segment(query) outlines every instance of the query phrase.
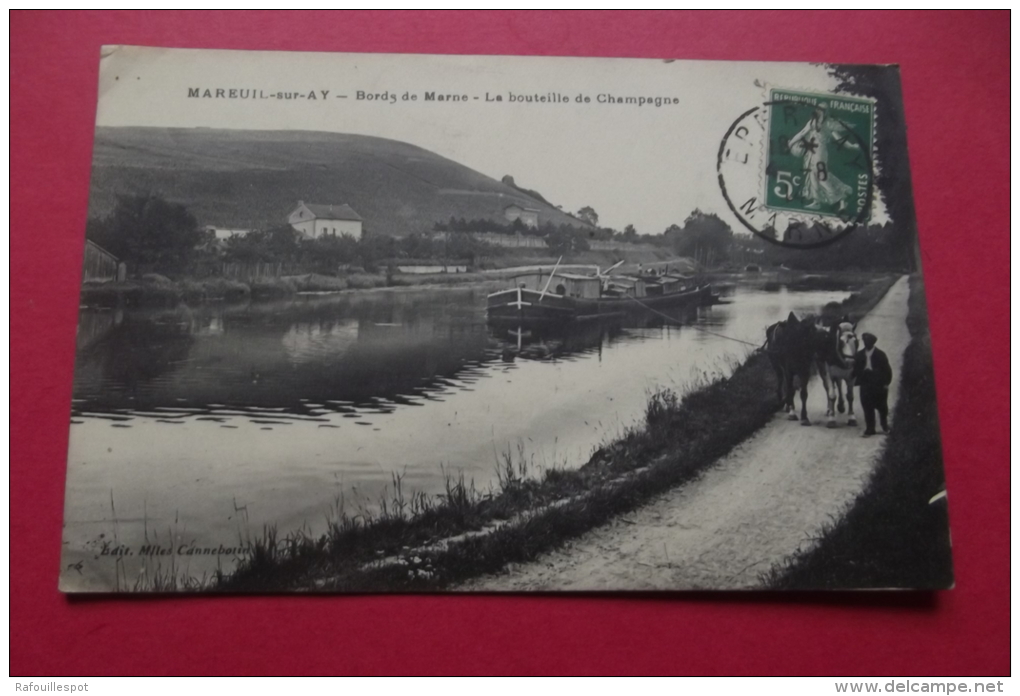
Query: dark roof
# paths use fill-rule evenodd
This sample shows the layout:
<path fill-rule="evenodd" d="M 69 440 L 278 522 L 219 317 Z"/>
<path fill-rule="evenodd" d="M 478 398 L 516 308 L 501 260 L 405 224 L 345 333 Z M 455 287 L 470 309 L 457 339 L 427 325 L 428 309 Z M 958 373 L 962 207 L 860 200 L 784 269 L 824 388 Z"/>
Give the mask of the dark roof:
<path fill-rule="evenodd" d="M 96 248 L 100 252 L 111 258 L 116 261 L 119 261 L 119 258 L 101 246 L 90 239 L 86 238 L 86 246 L 90 245 Z"/>
<path fill-rule="evenodd" d="M 312 212 L 315 217 L 319 219 L 362 221 L 362 219 L 348 204 L 336 205 L 327 205 L 304 203 L 305 207 Z"/>

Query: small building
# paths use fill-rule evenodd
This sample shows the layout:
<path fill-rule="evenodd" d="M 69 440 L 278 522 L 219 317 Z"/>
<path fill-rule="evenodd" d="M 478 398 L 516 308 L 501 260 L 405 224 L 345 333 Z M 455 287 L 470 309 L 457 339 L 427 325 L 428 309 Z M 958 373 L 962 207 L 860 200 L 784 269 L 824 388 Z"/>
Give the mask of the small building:
<path fill-rule="evenodd" d="M 313 204 L 299 201 L 297 207 L 288 217 L 288 223 L 297 231 L 307 238 L 313 239 L 328 235 L 347 235 L 357 240 L 362 237 L 362 219 L 348 204 L 332 205 Z"/>
<path fill-rule="evenodd" d="M 504 217 L 511 223 L 519 219 L 526 227 L 535 228 L 539 227 L 539 217 L 540 209 L 528 208 L 515 204 L 513 204 L 504 208 Z"/>
<path fill-rule="evenodd" d="M 126 279 L 126 264 L 122 262 L 114 255 L 91 240 L 86 239 L 83 263 L 83 282 L 101 282 L 122 281 Z"/>
<path fill-rule="evenodd" d="M 206 234 L 211 236 L 217 241 L 224 241 L 233 236 L 246 236 L 251 230 L 242 228 L 230 228 L 220 227 L 213 225 L 206 225 L 203 229 Z"/>

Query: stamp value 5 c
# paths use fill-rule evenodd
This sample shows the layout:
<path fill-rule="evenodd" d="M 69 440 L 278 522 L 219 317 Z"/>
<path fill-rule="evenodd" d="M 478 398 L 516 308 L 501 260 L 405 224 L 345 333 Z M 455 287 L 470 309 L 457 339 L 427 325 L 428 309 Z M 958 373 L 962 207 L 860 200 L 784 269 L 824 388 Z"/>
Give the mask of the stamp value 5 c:
<path fill-rule="evenodd" d="M 872 102 L 864 99 L 772 89 L 769 102 L 765 203 L 768 208 L 826 215 L 862 222 L 867 220 L 871 175 L 870 155 L 874 127 Z"/>
<path fill-rule="evenodd" d="M 732 125 L 720 145 L 718 165 L 720 187 L 728 205 L 746 227 L 770 241 L 800 248 L 828 245 L 869 219 L 873 198 L 874 172 L 872 160 L 875 126 L 875 104 L 870 100 L 858 97 L 772 88 L 766 103 L 743 113 Z"/>

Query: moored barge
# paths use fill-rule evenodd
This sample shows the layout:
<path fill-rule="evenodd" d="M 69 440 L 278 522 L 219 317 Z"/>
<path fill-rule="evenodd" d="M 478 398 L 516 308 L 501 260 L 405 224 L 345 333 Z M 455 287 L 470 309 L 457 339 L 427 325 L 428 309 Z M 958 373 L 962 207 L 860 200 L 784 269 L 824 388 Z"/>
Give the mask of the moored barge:
<path fill-rule="evenodd" d="M 554 267 L 552 271 L 539 270 L 512 277 L 513 287 L 489 294 L 487 302 L 487 315 L 490 322 L 499 323 L 554 325 L 688 305 L 711 304 L 713 295 L 710 284 L 700 284 L 692 277 L 673 274 L 635 276 L 599 274 L 589 275 L 558 271 Z"/>

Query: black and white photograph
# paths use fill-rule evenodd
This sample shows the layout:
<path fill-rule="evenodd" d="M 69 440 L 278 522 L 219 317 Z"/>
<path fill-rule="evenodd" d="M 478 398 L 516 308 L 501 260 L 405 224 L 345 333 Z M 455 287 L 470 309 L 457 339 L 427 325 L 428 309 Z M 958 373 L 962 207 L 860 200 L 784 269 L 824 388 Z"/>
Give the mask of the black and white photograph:
<path fill-rule="evenodd" d="M 948 507 L 899 71 L 895 66 L 628 59 L 255 52 L 108 46 L 102 54 L 78 322 L 59 587 L 67 593 L 518 592 L 744 590 L 947 589 L 953 586 Z"/>

